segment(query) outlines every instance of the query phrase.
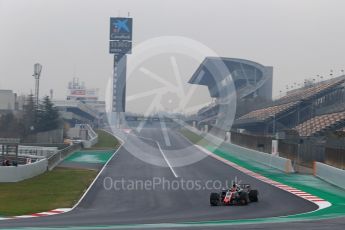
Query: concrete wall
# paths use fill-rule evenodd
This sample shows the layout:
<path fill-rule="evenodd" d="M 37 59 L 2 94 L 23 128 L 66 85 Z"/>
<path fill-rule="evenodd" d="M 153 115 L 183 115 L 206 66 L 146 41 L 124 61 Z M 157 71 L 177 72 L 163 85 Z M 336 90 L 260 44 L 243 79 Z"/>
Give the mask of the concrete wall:
<path fill-rule="evenodd" d="M 251 160 L 288 173 L 293 173 L 294 171 L 291 160 L 270 154 L 250 149 L 240 146 L 226 142 L 222 139 L 208 133 L 205 133 L 201 135 L 208 141 L 213 143 L 217 146 L 229 153 L 229 155 L 233 155 L 237 157 Z M 199 134 L 201 133 L 194 128 L 184 126 L 194 133 Z"/>
<path fill-rule="evenodd" d="M 288 173 L 293 173 L 294 171 L 291 160 L 270 154 L 250 149 L 244 147 L 229 143 L 225 142 L 217 137 L 207 134 L 209 135 L 205 135 L 205 138 L 209 141 L 216 144 L 221 148 L 225 150 L 231 154 L 240 158 L 244 158 L 252 160 L 257 162 L 285 172 Z"/>
<path fill-rule="evenodd" d="M 314 175 L 326 181 L 327 182 L 342 188 L 345 189 L 345 170 L 344 170 L 327 165 L 319 162 L 315 162 L 314 165 Z"/>
<path fill-rule="evenodd" d="M 31 178 L 41 174 L 47 171 L 48 163 L 47 159 L 43 159 L 34 163 L 24 165 L 12 166 L 0 166 L 0 182 L 16 182 Z"/>
<path fill-rule="evenodd" d="M 276 169 L 283 171 L 287 173 L 293 173 L 295 172 L 290 159 L 288 159 L 270 154 L 262 152 L 255 150 L 253 150 L 236 145 L 229 143 L 225 143 L 220 146 L 227 150 L 233 155 L 236 155 L 237 157 L 241 157 L 249 159 Z"/>

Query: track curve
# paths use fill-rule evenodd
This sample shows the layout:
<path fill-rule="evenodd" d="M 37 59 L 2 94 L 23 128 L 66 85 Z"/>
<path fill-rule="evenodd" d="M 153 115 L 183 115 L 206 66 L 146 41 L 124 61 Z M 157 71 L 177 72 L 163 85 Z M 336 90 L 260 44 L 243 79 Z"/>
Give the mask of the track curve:
<path fill-rule="evenodd" d="M 151 128 L 144 128 L 139 134 L 144 137 L 153 139 L 155 141 L 146 140 L 146 144 L 139 142 L 134 143 L 154 161 L 159 161 L 163 164 L 168 161 L 178 177 L 173 174 L 170 167 L 161 167 L 143 162 L 130 153 L 125 143 L 110 162 L 81 202 L 73 211 L 64 214 L 39 218 L 10 220 L 0 221 L 0 228 L 9 227 L 32 227 L 81 226 L 127 224 L 174 223 L 180 222 L 246 219 L 283 216 L 312 211 L 318 208 L 312 203 L 249 176 L 213 158 L 208 156 L 193 164 L 181 167 L 174 167 L 175 154 L 200 154 L 205 155 L 205 153 L 194 147 L 186 140 L 173 130 L 167 130 L 171 146 L 165 145 L 164 136 L 161 129 Z M 230 181 L 236 177 L 244 183 L 248 183 L 260 191 L 260 202 L 251 204 L 247 206 L 227 207 L 210 207 L 209 202 L 209 194 L 213 189 L 188 190 L 180 188 L 176 190 L 159 187 L 153 190 L 142 189 L 126 190 L 122 189 L 118 190 L 113 189 L 109 190 L 104 188 L 105 177 L 118 181 L 124 180 L 129 181 L 152 181 L 156 178 L 164 179 L 170 182 L 184 180 L 198 181 L 202 184 L 209 180 Z M 129 136 L 130 143 L 136 139 Z M 154 142 L 159 142 L 161 150 Z"/>

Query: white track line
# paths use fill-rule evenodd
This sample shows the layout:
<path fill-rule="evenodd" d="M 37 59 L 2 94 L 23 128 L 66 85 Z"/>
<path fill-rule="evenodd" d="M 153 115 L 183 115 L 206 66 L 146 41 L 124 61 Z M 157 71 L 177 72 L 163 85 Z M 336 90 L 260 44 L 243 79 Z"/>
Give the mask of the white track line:
<path fill-rule="evenodd" d="M 169 167 L 173 174 L 174 174 L 175 178 L 178 178 L 178 175 L 176 173 L 168 160 L 165 155 L 161 148 L 161 147 L 158 141 L 156 141 L 156 143 L 162 155 Z"/>
<path fill-rule="evenodd" d="M 102 130 L 108 133 L 113 136 L 121 142 L 120 146 L 118 148 L 108 160 L 102 168 L 100 172 L 98 173 L 96 177 L 90 185 L 83 195 L 76 204 L 72 207 L 71 211 L 77 207 L 87 194 L 94 184 L 99 177 L 102 173 L 108 164 L 113 158 L 121 148 L 124 143 L 124 142 L 121 138 L 117 137 L 112 133 L 107 131 L 108 130 Z"/>
<path fill-rule="evenodd" d="M 166 125 L 164 121 L 161 120 L 164 119 L 164 118 L 160 116 L 159 119 L 160 117 L 160 123 L 164 139 L 166 146 L 171 146 L 171 144 L 168 133 Z"/>
<path fill-rule="evenodd" d="M 134 136 L 138 138 L 140 138 L 154 142 L 158 146 L 159 150 L 161 153 L 163 157 L 173 174 L 174 174 L 175 178 L 178 178 L 178 176 L 174 170 L 172 166 L 166 157 L 158 141 L 154 140 L 155 139 L 144 137 L 139 135 L 129 134 L 130 135 Z"/>

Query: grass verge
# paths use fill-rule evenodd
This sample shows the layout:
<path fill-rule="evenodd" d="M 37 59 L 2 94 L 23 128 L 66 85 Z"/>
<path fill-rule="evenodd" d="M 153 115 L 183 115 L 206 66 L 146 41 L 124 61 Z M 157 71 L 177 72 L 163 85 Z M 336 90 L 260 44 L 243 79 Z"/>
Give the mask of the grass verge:
<path fill-rule="evenodd" d="M 19 182 L 13 183 L 0 183 L 0 216 L 13 216 L 29 214 L 47 211 L 59 208 L 70 208 L 77 202 L 94 179 L 98 172 L 94 170 L 56 167 L 54 170 L 45 173 L 36 177 Z M 104 150 L 117 149 L 120 144 L 116 138 L 103 130 L 98 130 L 99 142 L 91 149 Z"/>
<path fill-rule="evenodd" d="M 120 144 L 118 140 L 115 137 L 108 133 L 102 130 L 97 130 L 98 138 L 98 143 L 91 148 L 92 149 L 117 149 Z"/>
<path fill-rule="evenodd" d="M 73 169 L 61 168 L 57 168 L 38 176 L 30 179 L 15 183 L 0 183 L 0 209 L 0 215 L 7 216 L 21 215 L 41 212 L 59 208 L 65 208 L 72 207 L 78 200 L 97 174 L 97 172 L 92 170 Z"/>
<path fill-rule="evenodd" d="M 185 136 L 188 140 L 194 144 L 200 144 L 204 142 L 204 141 L 203 137 L 198 135 L 187 129 L 184 128 L 180 130 L 180 133 Z"/>

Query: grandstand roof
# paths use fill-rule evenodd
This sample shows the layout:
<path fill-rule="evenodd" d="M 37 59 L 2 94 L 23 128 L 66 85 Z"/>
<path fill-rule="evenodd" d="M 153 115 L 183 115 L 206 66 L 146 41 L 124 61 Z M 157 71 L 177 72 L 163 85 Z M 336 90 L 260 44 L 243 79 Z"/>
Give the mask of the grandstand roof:
<path fill-rule="evenodd" d="M 208 86 L 211 97 L 221 97 L 222 87 L 222 83 L 224 79 L 228 79 L 230 74 L 235 88 L 238 98 L 243 98 L 256 92 L 271 101 L 272 95 L 272 67 L 268 67 L 252 61 L 234 58 L 216 57 L 206 57 L 192 76 L 188 83 L 202 85 Z M 259 90 L 264 87 L 264 90 Z M 233 86 L 229 84 L 228 86 Z"/>
<path fill-rule="evenodd" d="M 319 134 L 321 132 L 337 127 L 341 124 L 345 122 L 345 112 L 340 112 L 336 113 L 326 114 L 314 117 L 302 123 L 295 127 L 300 136 L 311 136 Z"/>

